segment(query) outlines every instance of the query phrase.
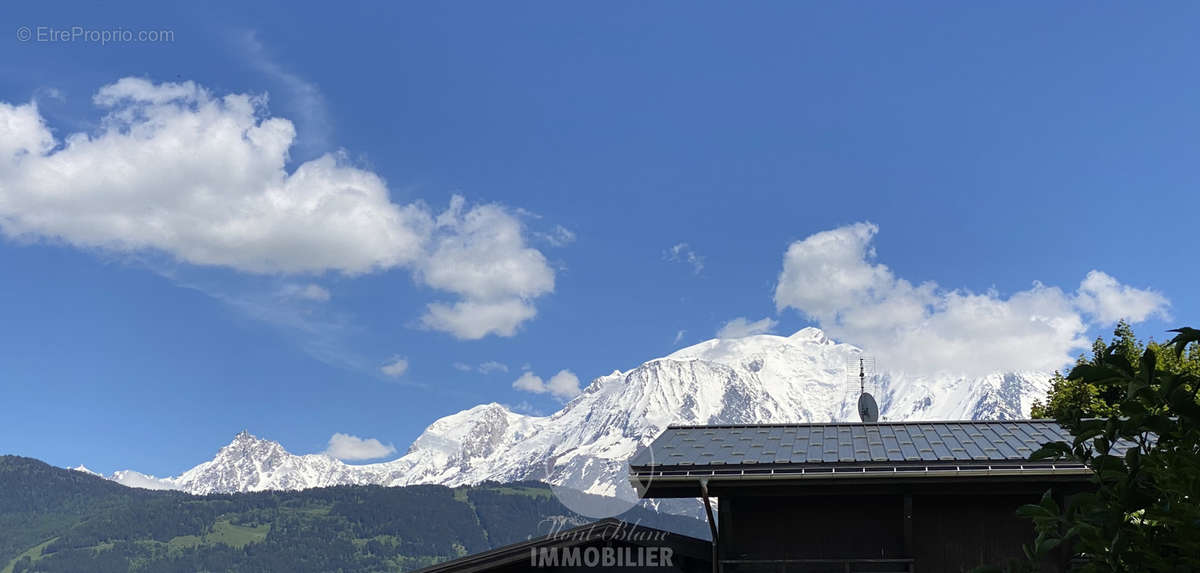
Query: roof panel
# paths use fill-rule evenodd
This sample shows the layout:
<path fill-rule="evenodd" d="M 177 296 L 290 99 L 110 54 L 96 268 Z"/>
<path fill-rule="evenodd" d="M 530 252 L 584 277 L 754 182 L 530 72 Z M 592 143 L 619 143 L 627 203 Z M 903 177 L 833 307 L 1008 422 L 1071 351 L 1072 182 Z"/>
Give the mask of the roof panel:
<path fill-rule="evenodd" d="M 868 455 L 872 461 L 887 461 L 890 459 L 887 450 L 882 441 L 872 442 L 868 441 Z M 896 456 L 899 457 L 899 450 L 896 450 Z"/>
<path fill-rule="evenodd" d="M 818 462 L 823 461 L 823 441 L 817 442 L 810 442 L 805 453 L 805 461 L 814 462 Z"/>
<path fill-rule="evenodd" d="M 989 459 L 989 455 L 974 441 L 965 444 L 966 455 L 971 459 L 976 460 L 985 460 Z"/>
<path fill-rule="evenodd" d="M 952 460 L 954 457 L 950 450 L 943 441 L 930 441 L 931 446 L 934 454 L 938 460 Z"/>
<path fill-rule="evenodd" d="M 838 456 L 837 461 L 842 462 L 850 462 L 859 461 L 856 455 L 854 445 L 851 441 L 838 441 Z"/>

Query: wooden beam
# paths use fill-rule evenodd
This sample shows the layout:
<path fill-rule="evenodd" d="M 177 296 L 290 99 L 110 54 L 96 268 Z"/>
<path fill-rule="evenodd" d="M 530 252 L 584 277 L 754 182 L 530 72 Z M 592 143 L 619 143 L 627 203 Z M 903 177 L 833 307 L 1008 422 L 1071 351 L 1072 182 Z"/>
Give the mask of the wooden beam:
<path fill-rule="evenodd" d="M 712 510 L 707 483 L 707 479 L 701 479 L 700 483 L 702 495 L 712 539 L 712 569 L 713 573 L 721 573 L 721 569 L 719 546 L 719 540 L 717 527 Z"/>

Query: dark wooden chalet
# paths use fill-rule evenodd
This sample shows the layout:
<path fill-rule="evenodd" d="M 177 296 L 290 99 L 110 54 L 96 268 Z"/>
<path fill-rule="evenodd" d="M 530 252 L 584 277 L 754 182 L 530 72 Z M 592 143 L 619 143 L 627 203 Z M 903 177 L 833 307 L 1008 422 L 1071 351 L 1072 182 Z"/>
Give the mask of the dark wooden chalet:
<path fill-rule="evenodd" d="M 631 480 L 644 498 L 701 498 L 717 501 L 716 515 L 708 517 L 714 531 L 714 571 L 733 573 L 748 571 L 915 572 L 925 573 L 958 572 L 1022 557 L 1022 545 L 1033 541 L 1032 523 L 1014 514 L 1019 505 L 1036 502 L 1048 488 L 1059 497 L 1088 487 L 1089 469 L 1079 464 L 1030 462 L 1028 456 L 1046 442 L 1072 439 L 1058 423 L 1040 421 L 994 421 L 691 426 L 672 426 L 631 461 Z M 1048 569 L 1064 566 L 1057 555 Z"/>

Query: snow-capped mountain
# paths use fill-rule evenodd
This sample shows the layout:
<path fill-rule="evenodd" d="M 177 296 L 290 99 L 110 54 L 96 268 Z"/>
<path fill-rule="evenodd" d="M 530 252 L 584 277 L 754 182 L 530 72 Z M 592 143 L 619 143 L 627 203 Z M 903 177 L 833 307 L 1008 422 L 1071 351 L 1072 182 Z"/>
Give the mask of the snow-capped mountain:
<path fill-rule="evenodd" d="M 381 463 L 353 466 L 326 455 L 293 455 L 278 444 L 243 432 L 211 459 L 174 478 L 157 478 L 131 471 L 119 472 L 110 478 L 130 486 L 179 489 L 194 493 L 298 489 L 343 484 L 407 485 L 428 483 L 458 486 L 486 481 L 543 480 L 562 487 L 598 495 L 630 497 L 625 462 L 671 424 L 815 422 L 857 420 L 858 383 L 847 380 L 847 367 L 862 353 L 857 347 L 832 341 L 816 328 L 806 328 L 788 337 L 766 335 L 710 340 L 647 362 L 627 372 L 616 371 L 596 379 L 557 413 L 540 417 L 517 414 L 498 404 L 481 405 L 437 420 L 414 442 L 403 458 Z M 918 376 L 883 371 L 870 380 L 885 420 L 1015 419 L 1027 416 L 1032 400 L 1045 394 L 1050 374 L 1042 372 L 1007 372 L 972 379 L 952 375 Z"/>

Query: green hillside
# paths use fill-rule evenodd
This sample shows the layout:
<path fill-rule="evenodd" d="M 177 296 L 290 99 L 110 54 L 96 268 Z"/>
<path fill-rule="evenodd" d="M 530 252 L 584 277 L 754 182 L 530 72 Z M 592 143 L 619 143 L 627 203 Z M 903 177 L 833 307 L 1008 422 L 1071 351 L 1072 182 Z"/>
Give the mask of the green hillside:
<path fill-rule="evenodd" d="M 455 488 L 428 485 L 391 488 L 375 486 L 345 486 L 299 491 L 197 496 L 180 493 L 131 489 L 88 474 L 53 467 L 28 457 L 0 456 L 0 573 L 51 572 L 283 571 L 344 572 L 404 571 L 546 534 L 551 520 L 587 521 L 563 507 L 544 484 L 535 482 Z M 703 531 L 703 523 L 636 510 L 626 518 L 696 534 Z"/>

